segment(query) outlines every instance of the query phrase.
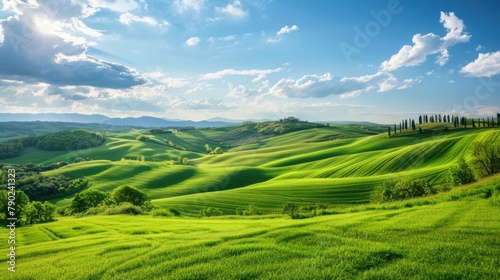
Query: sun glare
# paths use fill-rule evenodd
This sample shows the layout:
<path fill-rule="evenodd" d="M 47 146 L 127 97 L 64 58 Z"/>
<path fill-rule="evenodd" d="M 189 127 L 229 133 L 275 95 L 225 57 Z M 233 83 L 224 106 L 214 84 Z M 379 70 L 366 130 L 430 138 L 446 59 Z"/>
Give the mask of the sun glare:
<path fill-rule="evenodd" d="M 57 33 L 61 29 L 57 21 L 54 21 L 49 19 L 45 17 L 38 17 L 37 19 L 36 17 L 34 23 L 40 34 L 49 35 Z"/>

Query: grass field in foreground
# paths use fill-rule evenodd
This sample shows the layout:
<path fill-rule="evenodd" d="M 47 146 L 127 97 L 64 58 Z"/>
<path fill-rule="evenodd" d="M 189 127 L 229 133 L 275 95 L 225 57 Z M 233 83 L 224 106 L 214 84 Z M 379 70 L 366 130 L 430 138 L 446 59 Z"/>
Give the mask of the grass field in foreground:
<path fill-rule="evenodd" d="M 451 193 L 430 198 L 435 204 L 386 210 L 378 209 L 299 220 L 292 220 L 286 217 L 236 218 L 228 217 L 216 219 L 164 218 L 145 216 L 97 216 L 81 218 L 62 218 L 55 222 L 29 226 L 17 229 L 16 274 L 7 271 L 6 256 L 2 252 L 0 260 L 4 267 L 1 272 L 2 279 L 266 279 L 496 279 L 500 272 L 500 212 L 498 193 L 488 199 L 484 194 L 500 183 L 500 176 L 474 185 L 455 189 Z M 0 250 L 6 253 L 7 243 L 1 242 Z M 7 236 L 8 230 L 1 228 L 0 235 Z"/>

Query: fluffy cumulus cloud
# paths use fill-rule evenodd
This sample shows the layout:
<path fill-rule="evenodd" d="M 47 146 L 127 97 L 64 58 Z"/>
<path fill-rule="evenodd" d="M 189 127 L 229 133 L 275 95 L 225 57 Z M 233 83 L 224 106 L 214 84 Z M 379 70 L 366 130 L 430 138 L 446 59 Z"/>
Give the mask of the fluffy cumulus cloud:
<path fill-rule="evenodd" d="M 232 3 L 228 3 L 225 7 L 217 7 L 216 9 L 217 13 L 223 16 L 231 18 L 238 19 L 244 18 L 248 15 L 248 11 L 244 10 L 240 1 L 236 0 Z"/>
<path fill-rule="evenodd" d="M 58 85 L 72 85 L 91 86 L 107 88 L 127 88 L 147 82 L 136 70 L 123 65 L 101 60 L 87 55 L 87 47 L 97 45 L 90 39 L 101 36 L 101 32 L 88 27 L 82 20 L 91 13 L 86 4 L 69 0 L 57 0 L 58 4 L 43 2 L 37 3 L 33 2 L 7 1 L 10 5 L 4 5 L 4 9 L 8 9 L 16 15 L 2 20 L 3 38 L 0 48 L 0 78 L 23 81 L 29 83 L 44 83 Z M 131 3 L 131 1 L 104 1 L 108 3 Z M 103 1 L 94 1 L 97 6 L 102 7 Z"/>
<path fill-rule="evenodd" d="M 294 98 L 321 98 L 333 95 L 339 95 L 341 99 L 353 97 L 357 96 L 363 92 L 375 90 L 378 92 L 383 92 L 395 89 L 404 89 L 410 87 L 413 81 L 408 79 L 400 83 L 392 74 L 386 72 L 378 72 L 375 74 L 356 77 L 346 77 L 340 78 L 334 77 L 329 72 L 322 75 L 305 75 L 298 79 L 288 78 L 280 80 L 269 89 L 269 94 L 279 97 Z"/>
<path fill-rule="evenodd" d="M 424 35 L 418 34 L 414 35 L 412 39 L 413 45 L 406 45 L 401 48 L 398 53 L 393 55 L 389 60 L 382 62 L 380 69 L 386 71 L 392 71 L 402 67 L 416 66 L 426 61 L 428 56 L 438 54 L 436 61 L 437 64 L 442 66 L 448 61 L 449 57 L 448 48 L 457 44 L 460 43 L 468 42 L 471 36 L 464 32 L 465 27 L 463 21 L 456 16 L 453 12 L 447 13 L 441 12 L 440 21 L 446 29 L 447 33 L 444 37 L 431 33 Z"/>
<path fill-rule="evenodd" d="M 475 77 L 491 77 L 500 74 L 500 51 L 490 53 L 479 53 L 478 58 L 474 61 L 468 64 L 461 69 L 460 72 L 468 76 Z"/>
<path fill-rule="evenodd" d="M 294 25 L 290 27 L 287 24 L 286 26 L 280 29 L 277 33 L 278 37 L 279 36 L 286 34 L 287 34 L 293 31 L 297 31 L 299 28 L 298 29 L 297 25 Z"/>
<path fill-rule="evenodd" d="M 185 44 L 188 46 L 195 46 L 199 44 L 200 40 L 200 38 L 198 37 L 190 37 L 190 38 L 186 40 Z"/>
<path fill-rule="evenodd" d="M 174 5 L 174 9 L 179 13 L 183 14 L 189 11 L 200 12 L 203 6 L 204 2 L 204 0 L 176 0 L 173 5 Z"/>

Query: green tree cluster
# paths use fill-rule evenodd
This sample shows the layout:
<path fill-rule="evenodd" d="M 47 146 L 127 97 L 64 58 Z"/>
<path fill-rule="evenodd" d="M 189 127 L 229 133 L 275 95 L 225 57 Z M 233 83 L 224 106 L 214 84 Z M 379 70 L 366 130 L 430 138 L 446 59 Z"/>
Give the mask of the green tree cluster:
<path fill-rule="evenodd" d="M 222 211 L 220 209 L 213 207 L 206 207 L 208 208 L 201 209 L 199 213 L 200 216 L 203 217 L 221 216 L 223 215 Z"/>
<path fill-rule="evenodd" d="M 398 200 L 415 198 L 433 194 L 437 193 L 437 189 L 422 180 L 405 178 L 398 181 L 386 183 L 376 186 L 370 196 L 371 202 L 377 203 L 388 202 Z"/>
<path fill-rule="evenodd" d="M 77 194 L 73 199 L 70 207 L 61 211 L 64 214 L 92 215 L 99 214 L 141 214 L 156 209 L 156 208 L 147 197 L 146 193 L 134 187 L 125 185 L 115 188 L 112 193 L 105 192 L 97 189 L 88 189 Z"/>
<path fill-rule="evenodd" d="M 77 150 L 84 149 L 98 146 L 105 142 L 105 138 L 101 134 L 81 129 L 71 131 L 61 131 L 54 133 L 41 136 L 38 137 L 37 145 L 36 145 L 38 149 L 49 151 L 54 151 Z"/>
<path fill-rule="evenodd" d="M 0 214 L 2 221 L 7 217 L 13 217 L 17 218 L 17 222 L 22 225 L 26 225 L 44 222 L 52 221 L 54 217 L 56 206 L 46 201 L 43 203 L 39 201 L 30 201 L 29 197 L 22 191 L 18 190 L 14 192 L 9 192 L 5 190 L 0 191 Z M 9 206 L 9 201 L 13 202 L 13 204 Z M 9 199 L 9 196 L 14 197 L 14 199 Z"/>

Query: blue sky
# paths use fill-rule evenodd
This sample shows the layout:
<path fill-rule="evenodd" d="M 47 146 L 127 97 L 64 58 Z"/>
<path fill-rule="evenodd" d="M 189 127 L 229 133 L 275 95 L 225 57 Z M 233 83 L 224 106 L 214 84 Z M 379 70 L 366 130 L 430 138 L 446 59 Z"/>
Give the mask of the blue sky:
<path fill-rule="evenodd" d="M 147 115 L 172 119 L 202 120 L 217 117 L 233 119 L 278 119 L 289 115 L 312 121 L 352 120 L 390 123 L 422 114 L 451 114 L 472 117 L 494 116 L 500 109 L 500 1 L 412 1 L 408 0 L 352 1 L 257 1 L 233 0 L 229 1 L 187 0 L 159 1 L 137 0 L 50 0 L 2 0 L 0 15 L 0 111 L 5 112 L 94 113 L 120 117 Z"/>

